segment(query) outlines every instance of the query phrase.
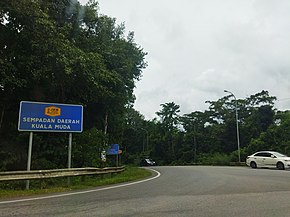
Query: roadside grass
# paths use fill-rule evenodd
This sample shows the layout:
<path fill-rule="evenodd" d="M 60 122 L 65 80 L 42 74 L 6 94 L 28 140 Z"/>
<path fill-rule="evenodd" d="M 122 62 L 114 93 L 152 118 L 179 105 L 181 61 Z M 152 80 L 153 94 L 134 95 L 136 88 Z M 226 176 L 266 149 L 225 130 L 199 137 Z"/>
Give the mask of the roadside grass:
<path fill-rule="evenodd" d="M 130 166 L 126 166 L 125 171 L 117 174 L 110 174 L 94 176 L 78 177 L 70 177 L 70 185 L 68 185 L 68 178 L 59 178 L 40 180 L 30 180 L 30 190 L 25 190 L 26 181 L 18 181 L 0 182 L 0 198 L 10 198 L 15 197 L 35 195 L 40 194 L 60 192 L 64 192 L 74 190 L 83 189 L 114 184 L 132 181 L 139 180 L 151 176 L 152 173 L 150 171 L 143 168 L 134 167 Z"/>

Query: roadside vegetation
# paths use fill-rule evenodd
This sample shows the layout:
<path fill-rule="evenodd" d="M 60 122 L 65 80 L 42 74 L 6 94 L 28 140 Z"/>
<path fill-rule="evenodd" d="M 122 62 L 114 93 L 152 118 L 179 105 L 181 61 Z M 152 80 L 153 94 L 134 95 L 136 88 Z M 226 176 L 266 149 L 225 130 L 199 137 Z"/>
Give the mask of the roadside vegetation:
<path fill-rule="evenodd" d="M 0 198 L 4 198 L 24 196 L 40 194 L 48 193 L 61 192 L 66 192 L 74 190 L 86 189 L 95 187 L 100 186 L 104 186 L 138 180 L 151 176 L 152 173 L 148 170 L 142 168 L 127 166 L 124 172 L 117 174 L 108 174 L 100 176 L 70 177 L 70 185 L 68 186 L 68 178 L 59 178 L 39 180 L 34 180 L 30 181 L 30 190 L 24 190 L 25 188 L 26 181 L 16 181 L 4 182 L 0 183 Z"/>

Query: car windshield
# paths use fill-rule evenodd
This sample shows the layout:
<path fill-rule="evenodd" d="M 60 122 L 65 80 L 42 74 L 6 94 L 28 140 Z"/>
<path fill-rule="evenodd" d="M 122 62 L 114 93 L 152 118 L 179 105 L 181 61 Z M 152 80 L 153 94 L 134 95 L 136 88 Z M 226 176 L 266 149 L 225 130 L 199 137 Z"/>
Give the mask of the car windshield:
<path fill-rule="evenodd" d="M 282 154 L 278 152 L 273 152 L 274 155 L 278 157 L 287 157 L 287 155 Z"/>
<path fill-rule="evenodd" d="M 149 163 L 153 162 L 149 159 L 146 159 L 144 160 L 148 163 Z"/>

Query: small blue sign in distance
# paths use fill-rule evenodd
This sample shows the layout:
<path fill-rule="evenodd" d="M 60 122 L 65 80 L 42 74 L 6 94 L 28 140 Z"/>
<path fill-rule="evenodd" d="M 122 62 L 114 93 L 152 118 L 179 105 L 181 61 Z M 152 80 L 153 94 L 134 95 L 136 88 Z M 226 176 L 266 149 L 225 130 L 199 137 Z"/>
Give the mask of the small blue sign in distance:
<path fill-rule="evenodd" d="M 24 131 L 55 132 L 82 132 L 83 128 L 83 106 L 81 105 L 62 104 L 54 103 L 33 102 L 27 101 L 21 101 L 20 104 L 19 116 L 18 129 L 20 131 Z"/>
<path fill-rule="evenodd" d="M 119 153 L 119 145 L 117 144 L 111 144 L 109 149 L 107 151 L 107 155 L 118 155 Z"/>

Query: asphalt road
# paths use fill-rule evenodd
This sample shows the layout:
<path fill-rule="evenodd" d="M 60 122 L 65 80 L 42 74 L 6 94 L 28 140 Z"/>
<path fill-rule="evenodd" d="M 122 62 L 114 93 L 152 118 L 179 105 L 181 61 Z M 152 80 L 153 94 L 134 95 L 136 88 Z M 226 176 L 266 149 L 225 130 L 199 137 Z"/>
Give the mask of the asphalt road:
<path fill-rule="evenodd" d="M 274 216 L 285 217 L 290 216 L 290 171 L 285 171 L 262 169 L 252 169 L 244 167 L 226 167 L 188 166 L 186 167 L 153 167 L 162 174 L 157 178 L 145 182 L 129 185 L 104 189 L 100 188 L 92 189 L 86 193 L 74 192 L 74 194 L 63 196 L 50 195 L 52 198 L 42 198 L 34 200 L 22 201 L 14 202 L 0 201 L 0 216 L 62 216 L 66 217 L 85 216 L 92 216 L 101 217 L 105 216 L 120 217 L 129 217 L 133 216 L 144 217 L 149 216 L 160 217 L 183 216 L 206 217 L 276 217 Z"/>

